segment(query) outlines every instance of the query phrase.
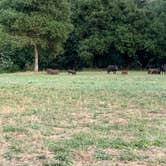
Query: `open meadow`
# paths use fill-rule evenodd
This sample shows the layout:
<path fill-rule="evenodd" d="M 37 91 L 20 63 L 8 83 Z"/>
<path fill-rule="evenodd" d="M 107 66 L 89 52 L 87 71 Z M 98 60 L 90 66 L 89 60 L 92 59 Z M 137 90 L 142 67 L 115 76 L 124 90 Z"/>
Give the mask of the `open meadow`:
<path fill-rule="evenodd" d="M 166 75 L 149 75 L 145 72 L 130 71 L 128 75 L 114 74 L 107 74 L 103 71 L 80 72 L 76 75 L 69 75 L 65 73 L 55 76 L 42 73 L 37 74 L 31 73 L 26 73 L 0 74 L 0 166 L 82 166 L 149 166 L 166 165 Z"/>

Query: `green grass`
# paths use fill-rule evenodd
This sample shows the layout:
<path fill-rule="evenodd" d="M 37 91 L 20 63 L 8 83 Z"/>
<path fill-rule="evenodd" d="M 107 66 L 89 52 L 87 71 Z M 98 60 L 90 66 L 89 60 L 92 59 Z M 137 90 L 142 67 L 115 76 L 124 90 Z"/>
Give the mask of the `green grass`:
<path fill-rule="evenodd" d="M 48 75 L 44 73 L 35 74 L 33 73 L 0 74 L 0 165 L 4 166 L 12 164 L 17 166 L 24 165 L 50 166 L 91 165 L 112 165 L 109 163 L 118 164 L 136 165 L 140 162 L 143 165 L 161 165 L 166 163 L 166 76 L 162 75 L 149 75 L 144 72 L 139 72 L 131 71 L 129 75 L 113 74 L 109 75 L 102 71 L 81 72 L 74 76 L 63 73 L 57 76 Z"/>

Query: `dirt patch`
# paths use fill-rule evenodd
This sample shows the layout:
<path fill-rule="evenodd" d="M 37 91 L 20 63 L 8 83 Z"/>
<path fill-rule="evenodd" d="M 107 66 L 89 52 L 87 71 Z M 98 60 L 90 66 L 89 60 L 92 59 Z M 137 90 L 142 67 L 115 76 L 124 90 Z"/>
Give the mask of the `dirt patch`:
<path fill-rule="evenodd" d="M 0 164 L 4 162 L 5 162 L 5 158 L 3 157 L 5 153 L 6 153 L 8 149 L 9 143 L 5 142 L 1 137 L 0 139 Z"/>
<path fill-rule="evenodd" d="M 93 163 L 93 157 L 96 151 L 97 150 L 93 147 L 89 147 L 86 151 L 81 150 L 75 151 L 72 152 L 74 158 L 74 162 L 73 165 L 80 166 L 87 164 L 88 164 L 88 165 Z"/>
<path fill-rule="evenodd" d="M 100 161 L 96 162 L 97 163 L 92 165 L 94 166 L 152 166 L 152 164 L 148 164 L 143 162 L 120 162 L 109 160 L 111 161 Z"/>
<path fill-rule="evenodd" d="M 115 149 L 108 149 L 104 151 L 106 152 L 106 153 L 110 155 L 116 156 L 120 154 L 122 151 L 123 150 Z"/>
<path fill-rule="evenodd" d="M 151 149 L 145 151 L 141 150 L 136 152 L 140 155 L 144 154 L 143 155 L 147 156 L 152 159 L 154 160 L 157 159 L 166 159 L 166 154 L 164 150 L 162 148 L 158 147 L 151 147 Z"/>
<path fill-rule="evenodd" d="M 13 112 L 14 108 L 13 110 L 13 107 L 7 106 L 0 106 L 0 109 L 1 113 L 6 114 L 11 113 L 9 112 Z"/>

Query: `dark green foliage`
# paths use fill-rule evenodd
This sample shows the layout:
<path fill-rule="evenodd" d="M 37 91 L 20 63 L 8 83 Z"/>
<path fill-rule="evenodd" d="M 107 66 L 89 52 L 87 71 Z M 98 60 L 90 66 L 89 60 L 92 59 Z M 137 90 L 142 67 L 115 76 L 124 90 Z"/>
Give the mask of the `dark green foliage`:
<path fill-rule="evenodd" d="M 9 72 L 16 71 L 18 70 L 18 66 L 16 65 L 15 65 L 10 56 L 5 56 L 2 52 L 0 55 L 0 72 L 7 72 L 5 71 Z"/>
<path fill-rule="evenodd" d="M 104 0 L 106 1 L 98 0 L 90 0 L 92 1 L 84 0 L 80 0 L 75 2 L 75 8 L 73 16 L 73 22 L 75 26 L 75 33 L 78 39 L 79 47 L 78 54 L 86 60 L 90 65 L 100 67 L 104 67 L 110 64 L 117 64 L 121 66 L 134 66 L 145 67 L 149 62 L 150 60 L 152 64 L 162 63 L 165 58 L 165 37 L 161 34 L 165 34 L 165 27 L 164 20 L 162 20 L 165 16 L 164 8 L 165 4 L 163 0 L 158 3 L 158 1 L 134 0 L 125 0 L 127 1 L 119 0 Z M 158 19 L 158 12 L 162 13 L 162 19 L 159 17 Z M 152 9 L 156 8 L 156 10 Z"/>
<path fill-rule="evenodd" d="M 124 67 L 132 67 L 145 68 L 149 66 L 157 67 L 166 63 L 166 0 L 90 0 L 64 0 L 60 1 L 56 0 L 41 1 L 37 0 L 0 0 L 0 39 L 0 52 L 13 63 L 14 67 L 9 62 L 10 69 L 4 67 L 3 70 L 31 70 L 33 67 L 34 61 L 32 56 L 34 47 L 35 44 L 39 52 L 39 63 L 40 69 L 50 68 L 71 69 L 77 69 L 85 67 L 98 67 L 102 68 L 112 64 Z M 73 30 L 71 33 L 72 27 L 71 22 L 73 25 Z M 70 6 L 72 11 L 70 13 Z"/>
<path fill-rule="evenodd" d="M 54 50 L 54 55 L 62 51 L 62 45 L 67 38 L 72 28 L 70 21 L 70 8 L 69 4 L 67 0 L 49 0 L 45 1 L 37 0 L 18 0 L 20 1 L 12 0 L 2 0 L 0 3 L 0 23 L 2 26 L 2 32 L 7 33 L 8 37 L 23 47 L 27 47 L 34 48 L 35 52 L 35 71 L 38 71 L 38 51 L 42 48 L 49 48 Z"/>

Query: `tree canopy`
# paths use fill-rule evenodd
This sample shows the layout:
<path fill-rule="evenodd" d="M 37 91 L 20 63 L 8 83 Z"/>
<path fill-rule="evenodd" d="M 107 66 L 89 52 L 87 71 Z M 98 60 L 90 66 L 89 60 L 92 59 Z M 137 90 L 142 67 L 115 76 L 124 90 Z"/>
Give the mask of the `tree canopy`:
<path fill-rule="evenodd" d="M 165 39 L 164 35 L 166 30 L 166 27 L 163 20 L 166 14 L 164 10 L 165 4 L 163 0 L 157 1 L 128 0 L 125 1 L 121 0 L 89 0 L 79 0 L 79 2 L 76 2 L 74 16 L 75 34 L 79 40 L 79 55 L 85 57 L 91 65 L 95 65 L 97 58 L 100 62 L 106 59 L 110 59 L 114 63 L 118 63 L 117 59 L 123 63 L 124 63 L 124 59 L 128 65 L 132 65 L 132 63 L 137 63 L 145 67 L 149 60 L 159 56 L 165 56 Z M 101 65 L 109 65 L 104 63 Z M 111 62 L 106 60 L 109 64 Z M 115 60 L 111 59 L 114 58 Z"/>
<path fill-rule="evenodd" d="M 70 21 L 70 6 L 67 0 L 46 0 L 48 1 L 42 0 L 0 0 L 0 23 L 2 26 L 4 32 L 8 33 L 8 35 L 12 40 L 16 40 L 19 45 L 29 46 L 30 47 L 34 47 L 35 51 L 35 71 L 38 71 L 38 49 L 43 48 L 49 48 L 53 49 L 57 54 L 61 50 L 63 42 L 66 40 L 72 28 Z"/>
<path fill-rule="evenodd" d="M 116 64 L 120 66 L 140 67 L 144 68 L 150 65 L 157 66 L 166 63 L 166 0 L 61 0 L 50 0 L 46 1 L 42 0 L 0 0 L 0 36 L 1 40 L 0 45 L 0 49 L 5 55 L 10 57 L 13 62 L 20 66 L 20 62 L 23 64 L 21 68 L 25 68 L 26 64 L 32 63 L 31 56 L 26 56 L 29 47 L 28 55 L 32 54 L 32 48 L 35 48 L 36 55 L 40 54 L 39 62 L 41 69 L 49 67 L 58 68 L 67 68 L 96 67 L 105 67 L 110 64 Z M 6 50 L 6 47 L 10 52 L 9 54 Z M 20 61 L 20 56 L 24 57 Z"/>

